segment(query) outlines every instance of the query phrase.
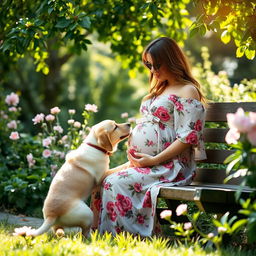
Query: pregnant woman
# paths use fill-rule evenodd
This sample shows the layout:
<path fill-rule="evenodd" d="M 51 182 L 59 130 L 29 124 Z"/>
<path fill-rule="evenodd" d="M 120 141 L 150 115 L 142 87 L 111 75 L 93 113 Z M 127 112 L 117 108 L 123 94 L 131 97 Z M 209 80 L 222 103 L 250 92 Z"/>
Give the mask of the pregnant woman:
<path fill-rule="evenodd" d="M 195 160 L 205 159 L 205 152 L 202 134 L 204 123 L 205 108 L 203 104 L 205 100 L 200 90 L 200 85 L 193 77 L 186 57 L 175 41 L 166 37 L 161 37 L 150 43 L 144 51 L 142 57 L 144 65 L 150 70 L 150 93 L 144 97 L 140 108 L 141 118 L 137 120 L 137 125 L 133 130 L 128 142 L 128 162 L 107 172 L 100 189 L 94 191 L 91 206 L 95 215 L 94 228 L 98 228 L 100 233 L 109 232 L 115 234 L 124 231 L 143 236 L 150 236 L 155 233 L 155 212 L 158 192 L 161 186 L 177 186 L 190 184 L 195 174 L 196 167 Z"/>

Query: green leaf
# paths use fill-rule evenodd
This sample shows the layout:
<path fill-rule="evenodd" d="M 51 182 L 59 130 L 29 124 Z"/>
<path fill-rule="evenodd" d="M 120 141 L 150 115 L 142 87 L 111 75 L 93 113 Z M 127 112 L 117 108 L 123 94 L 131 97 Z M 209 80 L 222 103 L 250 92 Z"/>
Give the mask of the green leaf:
<path fill-rule="evenodd" d="M 55 26 L 55 27 L 60 28 L 64 28 L 68 27 L 71 22 L 71 20 L 65 18 L 61 18 L 57 23 Z"/>
<path fill-rule="evenodd" d="M 197 34 L 199 30 L 199 27 L 194 27 L 194 28 L 190 30 L 189 36 L 192 37 L 196 35 L 194 34 Z"/>
<path fill-rule="evenodd" d="M 231 39 L 231 37 L 230 33 L 226 30 L 221 34 L 221 41 L 225 44 L 229 43 Z"/>
<path fill-rule="evenodd" d="M 236 53 L 236 57 L 240 58 L 241 57 L 244 55 L 245 51 L 245 47 L 243 46 L 241 46 L 237 48 Z"/>
<path fill-rule="evenodd" d="M 79 21 L 79 25 L 84 28 L 89 29 L 91 26 L 91 22 L 89 17 L 84 17 Z"/>
<path fill-rule="evenodd" d="M 246 225 L 248 221 L 246 220 L 248 219 L 242 219 L 237 221 L 233 224 L 232 229 L 231 227 L 232 232 L 239 231 L 242 227 Z"/>
<path fill-rule="evenodd" d="M 202 24 L 199 28 L 199 32 L 201 36 L 204 36 L 207 30 L 205 24 Z"/>
<path fill-rule="evenodd" d="M 254 59 L 255 55 L 255 50 L 252 50 L 246 49 L 245 52 L 246 57 L 251 60 Z"/>

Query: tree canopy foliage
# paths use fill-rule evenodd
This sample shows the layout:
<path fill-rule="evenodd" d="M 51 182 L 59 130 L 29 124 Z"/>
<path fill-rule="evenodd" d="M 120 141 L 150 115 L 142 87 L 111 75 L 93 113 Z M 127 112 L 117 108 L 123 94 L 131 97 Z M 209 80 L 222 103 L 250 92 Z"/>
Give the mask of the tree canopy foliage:
<path fill-rule="evenodd" d="M 219 33 L 222 42 L 226 44 L 233 40 L 237 48 L 236 53 L 236 57 L 241 57 L 245 54 L 248 59 L 252 59 L 255 57 L 256 43 L 256 0 L 213 0 L 209 1 L 203 0 L 195 0 L 196 3 L 199 9 L 198 15 L 196 20 L 190 28 L 191 35 L 199 32 L 203 36 L 207 30 Z"/>
<path fill-rule="evenodd" d="M 19 1 L 3 0 L 0 18 L 0 42 L 1 56 L 8 56 L 8 61 L 19 59 L 27 52 L 33 57 L 36 64 L 36 70 L 48 75 L 49 69 L 47 62 L 52 49 L 58 49 L 65 46 L 66 53 L 58 60 L 63 63 L 70 55 L 79 54 L 82 50 L 86 50 L 90 41 L 87 36 L 96 31 L 101 42 L 109 42 L 113 51 L 123 57 L 130 66 L 135 66 L 145 45 L 156 36 L 167 35 L 179 41 L 183 41 L 187 35 L 186 28 L 190 28 L 190 34 L 199 33 L 203 35 L 209 30 L 219 33 L 222 41 L 226 43 L 233 39 L 237 47 L 237 57 L 241 57 L 244 53 L 249 59 L 254 59 L 256 46 L 256 30 L 255 26 L 256 16 L 256 0 L 177 0 L 173 1 L 165 0 L 150 0 L 146 1 L 136 0 L 96 0 L 92 1 L 82 0 L 23 0 Z M 191 2 L 197 16 L 193 25 L 189 15 L 188 6 Z"/>

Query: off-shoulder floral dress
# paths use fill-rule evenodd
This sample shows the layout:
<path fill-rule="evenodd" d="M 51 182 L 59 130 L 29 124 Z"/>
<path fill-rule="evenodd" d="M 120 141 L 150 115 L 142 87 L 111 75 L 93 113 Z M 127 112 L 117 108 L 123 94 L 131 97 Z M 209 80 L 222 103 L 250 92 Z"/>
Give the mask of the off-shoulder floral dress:
<path fill-rule="evenodd" d="M 177 139 L 184 143 L 188 143 L 192 146 L 176 157 L 167 162 L 153 167 L 137 168 L 129 168 L 109 176 L 104 180 L 101 194 L 93 197 L 93 203 L 95 207 L 100 211 L 99 228 L 100 233 L 107 231 L 114 234 L 125 231 L 143 236 L 151 236 L 154 228 L 154 219 L 158 193 L 161 186 L 174 186 L 190 184 L 194 176 L 196 167 L 195 160 L 200 160 L 205 158 L 205 152 L 202 134 L 204 125 L 205 109 L 200 101 L 193 99 L 182 98 L 172 94 L 168 95 L 162 95 L 142 102 L 140 110 L 142 118 L 137 120 L 137 124 L 133 130 L 128 143 L 131 154 L 135 151 L 152 155 L 155 155 L 167 148 L 171 143 Z"/>

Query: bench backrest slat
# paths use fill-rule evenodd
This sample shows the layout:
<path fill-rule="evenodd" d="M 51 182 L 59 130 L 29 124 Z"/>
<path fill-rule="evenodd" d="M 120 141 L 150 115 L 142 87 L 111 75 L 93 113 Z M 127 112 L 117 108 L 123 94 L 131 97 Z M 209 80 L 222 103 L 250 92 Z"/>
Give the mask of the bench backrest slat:
<path fill-rule="evenodd" d="M 207 159 L 199 161 L 199 162 L 204 163 L 210 163 L 219 164 L 223 164 L 224 160 L 230 155 L 236 151 L 232 150 L 225 150 L 211 149 L 207 149 L 206 151 Z"/>
<path fill-rule="evenodd" d="M 244 109 L 244 111 L 249 111 L 256 112 L 256 102 L 223 102 L 219 103 L 215 102 L 217 103 L 209 103 L 209 107 L 207 108 L 206 117 L 206 121 L 213 122 L 222 122 L 220 121 L 226 122 L 226 114 L 229 113 L 234 113 L 238 110 L 236 109 L 240 108 L 240 107 Z"/>

